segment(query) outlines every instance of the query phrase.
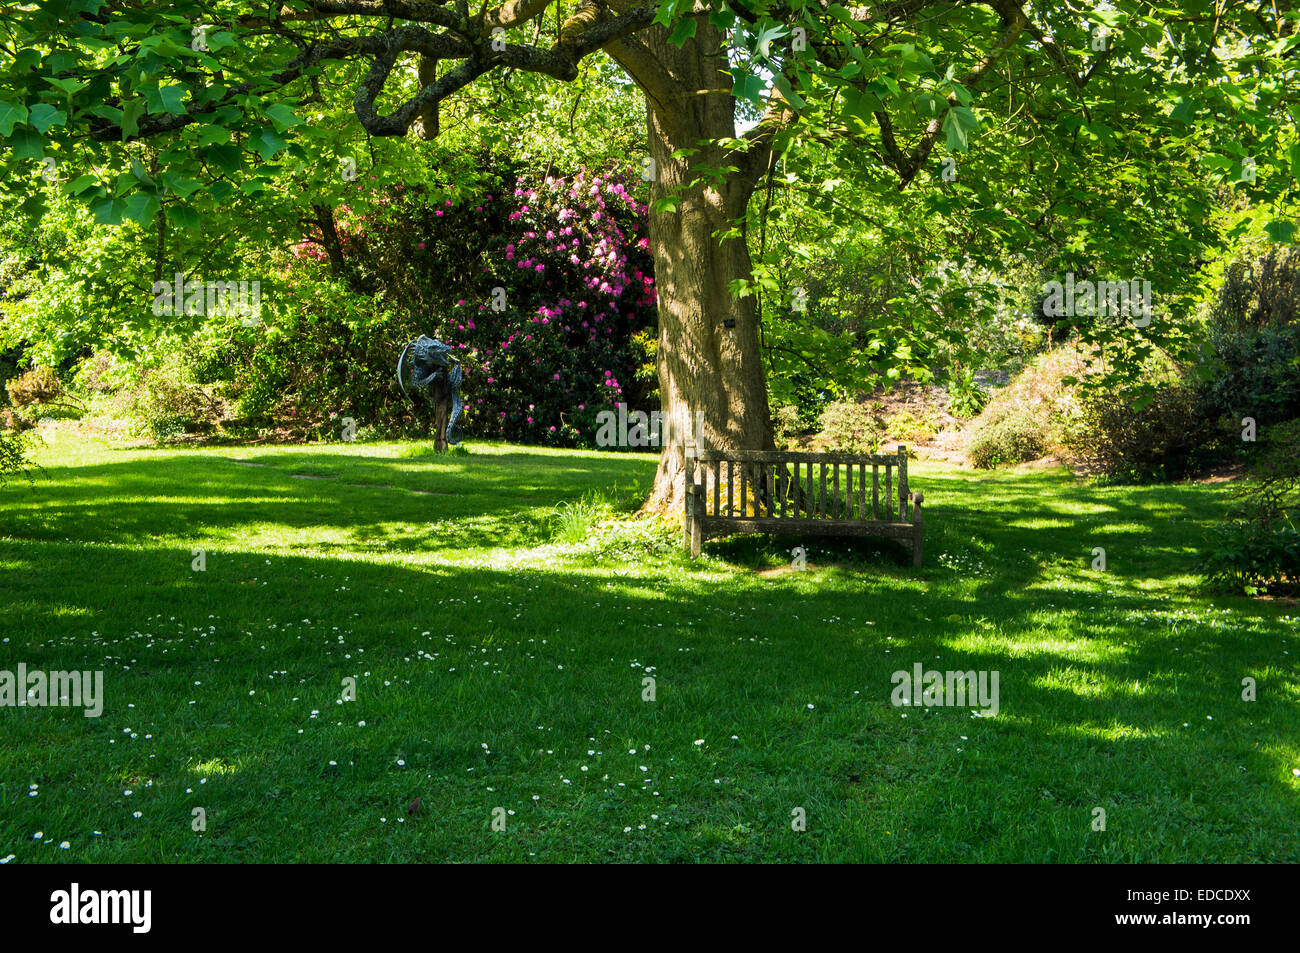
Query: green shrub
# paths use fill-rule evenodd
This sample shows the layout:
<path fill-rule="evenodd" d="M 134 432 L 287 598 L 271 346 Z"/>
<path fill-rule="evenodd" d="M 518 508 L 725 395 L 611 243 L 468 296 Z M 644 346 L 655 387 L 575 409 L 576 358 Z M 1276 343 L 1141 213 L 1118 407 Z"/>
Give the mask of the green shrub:
<path fill-rule="evenodd" d="M 7 431 L 0 430 L 0 485 L 4 485 L 12 475 L 22 475 L 31 481 L 30 470 L 32 465 L 27 453 L 30 446 L 30 438 L 28 434 L 13 430 Z"/>
<path fill-rule="evenodd" d="M 908 411 L 904 410 L 890 416 L 885 422 L 885 431 L 890 438 L 901 442 L 910 443 L 929 440 L 937 434 L 937 428 L 932 420 L 926 417 L 920 417 Z"/>
<path fill-rule="evenodd" d="M 820 416 L 821 429 L 820 441 L 827 450 L 846 453 L 877 453 L 884 438 L 884 433 L 878 421 L 867 407 L 859 403 L 842 401 L 828 404 Z"/>
<path fill-rule="evenodd" d="M 66 393 L 64 388 L 50 367 L 36 367 L 7 382 L 5 386 L 13 406 L 20 409 L 39 404 L 47 404 L 55 402 Z"/>
<path fill-rule="evenodd" d="M 90 395 L 112 394 L 118 390 L 125 384 L 130 368 L 107 351 L 99 351 L 80 362 L 75 371 L 73 390 Z"/>
<path fill-rule="evenodd" d="M 33 427 L 33 422 L 24 416 L 21 412 L 10 406 L 2 406 L 0 410 L 0 430 L 11 430 L 17 432 L 24 431 Z"/>
<path fill-rule="evenodd" d="M 1300 253 L 1271 245 L 1266 251 L 1245 254 L 1229 264 L 1208 315 L 1206 340 L 1209 354 L 1196 371 L 1195 393 L 1200 418 L 1230 421 L 1234 429 L 1244 416 L 1270 426 L 1300 417 L 1300 320 L 1296 317 L 1300 299 Z M 1233 449 L 1243 449 L 1238 441 Z"/>
<path fill-rule="evenodd" d="M 1226 523 L 1215 531 L 1204 550 L 1200 567 L 1210 585 L 1221 591 L 1279 594 L 1300 593 L 1300 461 L 1300 421 L 1292 421 L 1272 429 L 1260 464 L 1255 475 L 1236 495 Z"/>
<path fill-rule="evenodd" d="M 29 404 L 21 413 L 29 420 L 35 422 L 46 419 L 57 420 L 71 420 L 80 419 L 84 414 L 82 408 L 73 404 L 64 402 Z"/>
<path fill-rule="evenodd" d="M 1273 422 L 1300 417 L 1300 326 L 1238 329 L 1218 325 L 1210 331 L 1210 342 L 1214 356 L 1204 380 L 1196 386 L 1201 415 L 1213 419 L 1229 415 L 1239 421 L 1245 415 L 1259 420 Z"/>
<path fill-rule="evenodd" d="M 988 402 L 989 397 L 976 381 L 974 370 L 969 368 L 956 371 L 948 385 L 948 390 L 950 397 L 948 412 L 957 418 L 968 418 L 977 416 Z"/>
<path fill-rule="evenodd" d="M 1085 374 L 1091 362 L 1087 355 L 1076 347 L 1068 344 L 1041 355 L 1014 377 L 1008 385 L 993 392 L 971 427 L 965 453 L 973 465 L 983 468 L 1017 464 L 1042 457 L 1059 446 L 1058 434 L 1069 426 L 1078 413 L 1078 399 L 1071 381 Z"/>
<path fill-rule="evenodd" d="M 587 536 L 594 525 L 602 518 L 608 515 L 607 508 L 598 501 L 585 497 L 579 501 L 565 503 L 556 508 L 554 516 L 554 541 L 571 545 L 582 542 Z"/>
<path fill-rule="evenodd" d="M 407 402 L 393 381 L 401 348 L 423 332 L 451 345 L 463 368 L 461 429 L 467 438 L 496 438 L 565 446 L 594 446 L 596 414 L 624 400 L 631 409 L 653 410 L 657 402 L 655 298 L 645 205 L 632 194 L 644 186 L 633 176 L 618 172 L 579 172 L 569 178 L 530 176 L 493 165 L 501 173 L 495 184 L 454 201 L 419 188 L 401 188 L 356 210 L 341 204 L 332 214 L 342 241 L 342 267 L 335 267 L 315 229 L 295 248 L 277 296 L 284 306 L 265 327 L 235 328 L 196 346 L 193 381 L 233 409 L 220 426 L 230 436 L 283 439 L 338 439 L 338 417 L 356 420 L 358 439 L 428 436 L 434 415 L 426 401 Z M 164 426 L 192 429 L 184 413 L 163 418 Z"/>
<path fill-rule="evenodd" d="M 1268 525 L 1246 519 L 1233 520 L 1215 530 L 1201 566 L 1210 587 L 1217 591 L 1239 594 L 1292 594 L 1300 592 L 1300 537 L 1294 517 L 1289 523 Z"/>
<path fill-rule="evenodd" d="M 788 444 L 798 436 L 803 428 L 800 409 L 792 404 L 786 404 L 777 409 L 774 419 L 774 432 L 778 440 Z"/>
<path fill-rule="evenodd" d="M 1084 392 L 1080 415 L 1061 435 L 1061 440 L 1072 458 L 1110 481 L 1139 483 L 1182 478 L 1201 469 L 1216 456 L 1215 448 L 1220 446 L 1225 432 L 1200 413 L 1194 390 L 1182 381 L 1168 380 L 1159 387 L 1146 405 L 1141 405 L 1131 393 L 1110 391 Z"/>
<path fill-rule="evenodd" d="M 1049 442 L 1042 415 L 1025 408 L 1010 408 L 981 424 L 972 434 L 966 446 L 966 455 L 974 466 L 985 469 L 1007 465 L 1012 465 L 1040 458 L 1048 452 Z"/>
<path fill-rule="evenodd" d="M 24 430 L 44 419 L 76 419 L 82 416 L 83 409 L 72 400 L 63 384 L 50 367 L 36 367 L 6 382 L 6 389 L 10 398 L 11 407 L 5 408 L 3 419 L 5 425 L 14 430 Z"/>
<path fill-rule="evenodd" d="M 223 404 L 211 395 L 206 388 L 194 381 L 193 360 L 187 357 L 183 348 L 177 347 L 151 362 L 138 368 L 135 383 L 123 396 L 126 406 L 126 415 L 131 422 L 133 434 L 146 434 L 161 442 L 175 439 L 187 434 L 208 434 L 215 430 L 223 415 Z"/>

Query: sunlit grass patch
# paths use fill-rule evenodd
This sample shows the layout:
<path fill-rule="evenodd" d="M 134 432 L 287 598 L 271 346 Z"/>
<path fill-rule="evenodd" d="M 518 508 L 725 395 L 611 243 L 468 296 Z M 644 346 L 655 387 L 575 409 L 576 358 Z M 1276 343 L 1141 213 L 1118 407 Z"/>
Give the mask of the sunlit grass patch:
<path fill-rule="evenodd" d="M 422 445 L 393 443 L 151 450 L 71 443 L 55 432 L 40 453 L 47 475 L 0 491 L 0 670 L 25 664 L 103 669 L 107 703 L 100 719 L 61 709 L 0 709 L 0 857 L 74 861 L 876 860 L 1007 861 L 1300 860 L 1294 801 L 1300 789 L 1300 645 L 1293 606 L 1201 597 L 1193 586 L 1196 544 L 1220 507 L 1223 487 L 1092 488 L 1059 471 L 982 474 L 919 462 L 909 476 L 927 494 L 926 564 L 917 571 L 897 544 L 759 536 L 710 541 L 696 562 L 684 556 L 679 525 L 635 516 L 634 501 L 654 475 L 654 457 L 473 443 L 464 457 L 430 455 Z M 969 707 L 894 707 L 891 676 L 920 663 L 926 669 L 999 673 L 999 714 L 981 718 Z M 1090 829 L 1094 806 L 1111 813 L 1105 834 Z M 793 808 L 807 811 L 808 830 L 791 830 Z M 191 829 L 192 809 L 206 810 L 207 831 Z M 490 828 L 496 807 L 508 812 L 505 833 Z M 792 566 L 793 546 L 807 547 L 807 569 Z M 1245 677 L 1257 681 L 1257 701 L 1241 699 Z M 1091 569 L 1095 546 L 1107 548 L 1106 569 Z M 581 514 L 561 535 L 557 515 Z"/>

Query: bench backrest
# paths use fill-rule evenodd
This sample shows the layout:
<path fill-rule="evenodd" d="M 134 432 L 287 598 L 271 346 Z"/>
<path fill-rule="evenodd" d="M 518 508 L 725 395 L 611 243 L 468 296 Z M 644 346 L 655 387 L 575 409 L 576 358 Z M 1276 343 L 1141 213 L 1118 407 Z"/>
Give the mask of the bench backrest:
<path fill-rule="evenodd" d="M 906 448 L 901 446 L 895 455 L 791 452 L 787 451 L 727 451 L 685 447 L 686 501 L 696 516 L 713 517 L 908 521 L 909 513 Z M 843 492 L 840 469 L 844 469 Z"/>

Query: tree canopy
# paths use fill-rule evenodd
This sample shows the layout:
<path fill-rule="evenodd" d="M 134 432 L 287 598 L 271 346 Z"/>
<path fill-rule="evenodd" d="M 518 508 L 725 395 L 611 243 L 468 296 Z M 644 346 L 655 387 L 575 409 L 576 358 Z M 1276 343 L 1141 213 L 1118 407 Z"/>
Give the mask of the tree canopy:
<path fill-rule="evenodd" d="M 226 2 L 123 3 L 70 0 L 8 7 L 0 15 L 0 136 L 5 140 L 5 187 L 29 215 L 44 209 L 50 187 L 88 208 L 95 223 L 149 226 L 165 248 L 168 230 L 197 231 L 243 198 L 276 204 L 286 187 L 326 202 L 351 195 L 357 174 L 456 193 L 475 181 L 481 146 L 527 152 L 539 136 L 616 150 L 640 149 L 629 129 L 574 128 L 542 91 L 556 81 L 624 101 L 634 86 L 644 99 L 651 242 L 658 279 L 660 392 L 669 413 L 703 411 L 711 444 L 760 447 L 771 441 L 761 329 L 790 306 L 764 257 L 767 228 L 795 222 L 814 241 L 826 241 L 850 216 L 866 224 L 856 232 L 883 248 L 912 248 L 919 259 L 988 271 L 1015 255 L 1064 271 L 1128 278 L 1155 276 L 1158 319 L 1146 328 L 1101 323 L 1088 331 L 1128 368 L 1175 338 L 1205 257 L 1226 228 L 1262 228 L 1275 241 L 1291 241 L 1300 155 L 1295 129 L 1296 15 L 1275 7 L 1196 0 L 1174 7 L 1122 0 L 1041 7 L 1011 0 L 878 3 L 584 0 L 576 5 L 544 0 L 471 5 L 464 0 L 291 0 L 254 11 Z M 1224 217 L 1233 190 L 1248 196 L 1249 216 Z M 423 154 L 393 144 L 408 133 L 437 149 Z M 676 468 L 666 454 L 659 490 L 670 495 Z M 903 365 L 915 352 L 890 348 Z"/>

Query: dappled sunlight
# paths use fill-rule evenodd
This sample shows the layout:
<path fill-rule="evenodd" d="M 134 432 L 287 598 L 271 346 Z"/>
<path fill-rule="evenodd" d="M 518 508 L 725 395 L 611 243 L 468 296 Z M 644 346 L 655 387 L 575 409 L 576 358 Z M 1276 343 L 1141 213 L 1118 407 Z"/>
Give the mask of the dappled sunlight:
<path fill-rule="evenodd" d="M 242 759 L 235 759 L 233 764 L 231 759 L 217 758 L 189 765 L 188 769 L 191 773 L 201 778 L 208 778 L 216 776 L 234 776 L 242 770 Z"/>
<path fill-rule="evenodd" d="M 1059 726 L 1048 732 L 1050 735 L 1072 737 L 1080 740 L 1115 743 L 1138 741 L 1152 741 L 1171 740 L 1188 744 L 1187 739 L 1180 738 L 1175 730 L 1170 728 L 1146 728 L 1124 724 L 1111 724 L 1107 725 L 1078 723 Z"/>
<path fill-rule="evenodd" d="M 640 817 L 637 798 L 747 797 L 793 770 L 850 805 L 866 793 L 889 804 L 890 829 L 924 829 L 940 803 L 959 796 L 1009 809 L 1006 783 L 1057 791 L 1043 764 L 1074 764 L 1066 789 L 1100 782 L 1120 791 L 1136 771 L 1160 784 L 1171 770 L 1192 786 L 1227 783 L 1206 766 L 1247 745 L 1266 753 L 1247 766 L 1255 787 L 1238 797 L 1241 821 L 1278 812 L 1277 788 L 1291 801 L 1297 789 L 1279 775 L 1296 753 L 1296 625 L 1285 609 L 1232 600 L 1209 606 L 1171 585 L 1183 572 L 1149 578 L 1114 559 L 1107 572 L 1089 570 L 1089 540 L 1054 516 L 1036 530 L 989 517 L 990 495 L 969 479 L 936 497 L 934 534 L 919 572 L 891 545 L 755 536 L 711 542 L 697 562 L 684 557 L 678 527 L 646 521 L 600 523 L 576 544 L 551 541 L 550 507 L 533 505 L 472 476 L 455 497 L 422 497 L 328 480 L 296 481 L 294 453 L 276 451 L 276 467 L 243 468 L 234 484 L 196 490 L 192 469 L 217 465 L 197 454 L 140 454 L 129 462 L 86 461 L 99 480 L 140 480 L 139 503 L 100 497 L 67 469 L 40 490 L 48 526 L 6 505 L 0 512 L 0 625 L 11 638 L 0 658 L 106 668 L 105 718 L 8 719 L 5 736 L 14 749 L 159 752 L 143 769 L 168 795 L 233 782 L 255 802 L 272 844 L 296 828 L 287 791 L 356 818 L 354 832 L 400 813 L 417 791 L 464 814 L 492 788 L 517 790 L 515 809 L 549 819 L 584 815 L 593 799 Z M 1001 673 L 997 716 L 973 718 L 970 709 L 892 707 L 892 674 L 919 664 L 931 669 Z M 622 478 L 626 461 L 595 455 L 592 477 L 557 474 L 574 496 Z M 117 779 L 85 793 L 94 818 L 123 809 Z M 659 680 L 658 720 L 647 726 L 640 695 L 647 675 Z M 1246 674 L 1258 678 L 1271 707 L 1233 701 Z M 338 704 L 341 683 L 355 677 L 365 710 Z M 1068 514 L 1059 492 L 1036 473 L 1024 479 Z M 24 779 L 23 761 L 0 757 L 0 778 Z M 807 542 L 808 568 L 791 571 L 789 549 Z M 192 571 L 192 547 L 207 544 L 206 569 Z M 391 465 L 422 474 L 419 461 L 393 459 Z M 925 465 L 914 480 L 932 496 Z M 672 807 L 650 809 L 685 824 Z M 1125 840 L 1128 857 L 1149 849 Z M 0 489 L 6 504 L 26 491 Z M 1001 476 L 992 493 L 1018 485 Z"/>

